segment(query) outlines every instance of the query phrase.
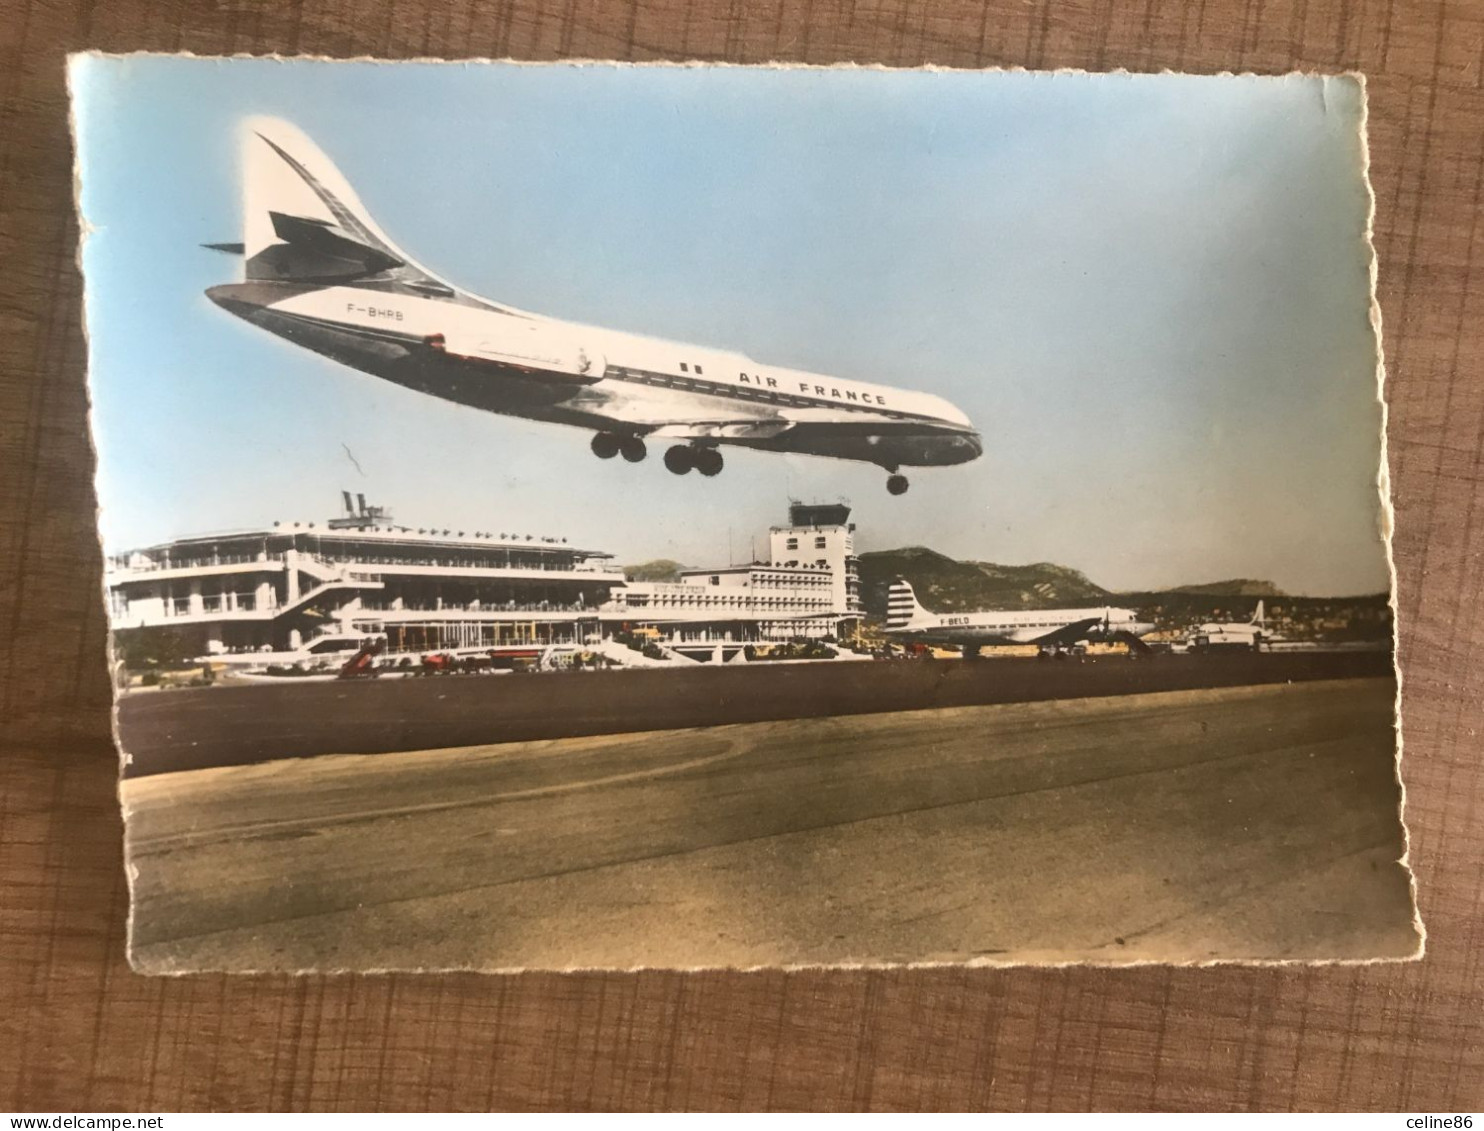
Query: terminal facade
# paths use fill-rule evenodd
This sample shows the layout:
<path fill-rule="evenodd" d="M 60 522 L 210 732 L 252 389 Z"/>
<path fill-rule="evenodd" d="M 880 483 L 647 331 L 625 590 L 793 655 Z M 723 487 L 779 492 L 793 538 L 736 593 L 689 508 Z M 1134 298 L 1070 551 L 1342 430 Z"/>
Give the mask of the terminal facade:
<path fill-rule="evenodd" d="M 182 637 L 185 650 L 199 657 L 246 665 L 325 660 L 379 638 L 390 655 L 486 654 L 513 660 L 604 645 L 636 635 L 702 659 L 710 645 L 846 638 L 857 629 L 862 615 L 852 522 L 846 505 L 792 504 L 788 524 L 769 531 L 769 561 L 685 571 L 673 582 L 630 582 L 608 552 L 576 547 L 563 538 L 499 532 L 413 528 L 395 524 L 384 510 L 345 495 L 345 513 L 324 523 L 277 523 L 265 530 L 185 538 L 110 558 L 107 571 L 111 626 L 121 640 L 142 630 L 170 629 Z"/>
<path fill-rule="evenodd" d="M 846 505 L 791 504 L 788 525 L 770 529 L 770 560 L 738 566 L 682 570 L 678 583 L 628 582 L 615 590 L 604 614 L 606 624 L 615 620 L 659 631 L 672 644 L 778 642 L 802 639 L 842 639 L 856 632 L 863 614 L 854 541 L 855 528 Z"/>

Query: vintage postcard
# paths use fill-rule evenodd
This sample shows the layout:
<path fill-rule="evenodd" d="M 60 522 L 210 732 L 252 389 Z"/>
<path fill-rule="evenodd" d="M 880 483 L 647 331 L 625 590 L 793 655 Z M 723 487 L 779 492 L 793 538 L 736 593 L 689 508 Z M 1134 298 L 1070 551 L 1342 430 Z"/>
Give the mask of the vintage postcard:
<path fill-rule="evenodd" d="M 1390 566 L 1362 80 L 1355 76 L 1201 76 L 763 67 L 402 63 L 84 55 L 71 59 L 89 361 L 131 894 L 130 959 L 144 972 L 1375 960 L 1415 957 L 1421 949 L 1401 818 Z"/>

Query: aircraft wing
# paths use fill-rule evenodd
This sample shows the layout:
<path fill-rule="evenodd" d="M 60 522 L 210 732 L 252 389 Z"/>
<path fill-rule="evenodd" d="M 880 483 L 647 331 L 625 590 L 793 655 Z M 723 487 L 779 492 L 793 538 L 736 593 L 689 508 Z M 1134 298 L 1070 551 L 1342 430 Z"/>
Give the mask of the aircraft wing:
<path fill-rule="evenodd" d="M 738 405 L 736 410 L 717 404 L 716 399 L 680 392 L 605 380 L 584 389 L 565 402 L 565 406 L 605 417 L 615 422 L 643 429 L 654 437 L 679 440 L 770 439 L 788 430 L 794 423 L 767 406 Z"/>
<path fill-rule="evenodd" d="M 1074 622 L 1049 632 L 1033 641 L 1036 645 L 1063 646 L 1075 644 L 1087 639 L 1091 631 L 1103 624 L 1103 617 L 1093 617 Z"/>
<path fill-rule="evenodd" d="M 718 398 L 685 391 L 661 389 L 606 379 L 586 388 L 564 403 L 568 407 L 590 412 L 620 423 L 643 429 L 656 438 L 680 440 L 728 440 L 773 439 L 798 425 L 819 422 L 840 422 L 842 414 L 819 409 L 739 403 L 734 407 Z M 863 424 L 866 414 L 856 413 L 849 417 L 852 423 Z M 889 425 L 889 418 L 882 416 L 881 422 Z"/>
<path fill-rule="evenodd" d="M 692 420 L 682 423 L 665 424 L 649 434 L 658 439 L 694 440 L 703 439 L 771 439 L 785 432 L 792 426 L 791 422 L 781 419 L 753 419 Z"/>

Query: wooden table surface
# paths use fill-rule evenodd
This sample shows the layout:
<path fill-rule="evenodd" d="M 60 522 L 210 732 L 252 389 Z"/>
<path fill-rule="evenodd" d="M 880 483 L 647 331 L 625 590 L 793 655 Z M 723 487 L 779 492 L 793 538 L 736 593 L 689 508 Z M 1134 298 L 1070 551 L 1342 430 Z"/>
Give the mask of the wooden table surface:
<path fill-rule="evenodd" d="M 1145 0 L 1144 4 L 858 0 L 752 2 L 519 0 L 445 3 L 5 0 L 0 27 L 0 806 L 0 1110 L 638 1108 L 1349 1108 L 1441 1112 L 1484 1108 L 1484 971 L 1480 958 L 1484 849 L 1481 553 L 1484 429 L 1484 234 L 1478 217 L 1484 141 L 1484 5 L 1320 0 Z M 1396 507 L 1408 825 L 1430 945 L 1422 963 L 1357 967 L 382 977 L 136 977 L 123 960 L 126 913 L 89 446 L 63 54 L 81 48 L 547 59 L 570 57 L 1260 71 L 1359 69 L 1367 74 Z"/>

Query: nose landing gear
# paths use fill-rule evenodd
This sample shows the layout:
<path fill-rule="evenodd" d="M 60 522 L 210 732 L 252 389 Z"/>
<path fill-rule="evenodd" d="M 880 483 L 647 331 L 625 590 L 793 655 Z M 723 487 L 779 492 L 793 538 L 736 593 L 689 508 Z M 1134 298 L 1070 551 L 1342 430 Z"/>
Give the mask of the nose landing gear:
<path fill-rule="evenodd" d="M 906 477 L 898 473 L 894 473 L 888 476 L 886 485 L 889 493 L 894 496 L 899 496 L 907 492 L 910 484 Z"/>
<path fill-rule="evenodd" d="M 676 475 L 683 475 L 694 469 L 704 476 L 713 477 L 722 471 L 724 462 L 721 453 L 715 448 L 681 444 L 673 446 L 667 450 L 663 458 L 666 468 Z"/>

